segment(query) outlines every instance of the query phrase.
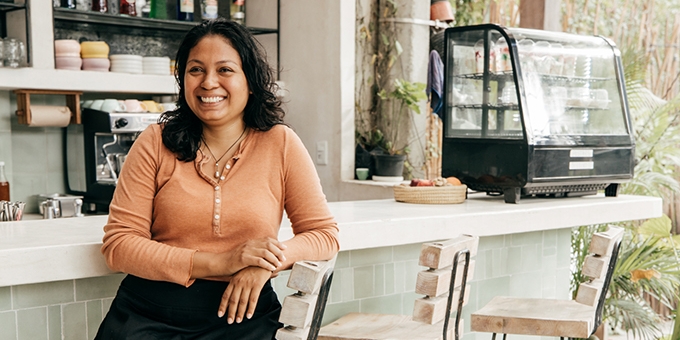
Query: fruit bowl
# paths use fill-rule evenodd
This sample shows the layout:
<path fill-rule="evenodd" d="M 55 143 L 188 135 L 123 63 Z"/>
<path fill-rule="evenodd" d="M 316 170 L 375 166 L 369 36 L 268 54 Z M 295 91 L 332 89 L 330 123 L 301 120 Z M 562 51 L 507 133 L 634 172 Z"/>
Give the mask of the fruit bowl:
<path fill-rule="evenodd" d="M 453 204 L 462 203 L 465 201 L 467 194 L 467 186 L 465 185 L 428 186 L 410 186 L 407 184 L 402 184 L 393 187 L 395 200 L 399 202 L 425 204 Z"/>

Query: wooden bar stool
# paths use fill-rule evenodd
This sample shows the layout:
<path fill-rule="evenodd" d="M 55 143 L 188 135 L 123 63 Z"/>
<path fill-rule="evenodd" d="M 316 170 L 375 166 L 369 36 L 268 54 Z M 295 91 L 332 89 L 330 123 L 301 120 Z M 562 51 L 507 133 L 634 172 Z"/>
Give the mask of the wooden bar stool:
<path fill-rule="evenodd" d="M 471 331 L 493 333 L 492 340 L 496 338 L 497 333 L 504 334 L 503 339 L 509 334 L 516 334 L 560 337 L 560 339 L 569 338 L 588 338 L 596 331 L 602 320 L 602 313 L 607 292 L 617 260 L 620 245 L 624 232 L 623 228 L 610 226 L 606 232 L 599 232 L 594 234 L 589 247 L 589 253 L 584 262 L 582 274 L 590 278 L 587 282 L 581 283 L 578 289 L 576 299 L 569 300 L 502 297 L 496 297 L 481 309 L 471 315 Z"/>
<path fill-rule="evenodd" d="M 286 286 L 299 292 L 285 297 L 279 319 L 285 326 L 277 331 L 276 340 L 315 340 L 319 332 L 333 276 L 333 272 L 336 256 L 330 261 L 298 261 L 293 266 Z"/>
<path fill-rule="evenodd" d="M 413 316 L 403 315 L 351 313 L 321 328 L 318 339 L 336 340 L 345 339 L 440 339 L 448 340 L 461 338 L 462 328 L 461 311 L 469 296 L 469 287 L 466 282 L 471 277 L 474 270 L 474 260 L 469 259 L 477 253 L 479 237 L 464 235 L 444 242 L 423 243 L 420 255 L 419 265 L 430 268 L 418 273 L 415 292 L 426 296 L 415 301 Z M 451 311 L 456 301 L 455 319 L 451 318 Z M 453 327 L 449 327 L 450 319 L 454 322 Z"/>

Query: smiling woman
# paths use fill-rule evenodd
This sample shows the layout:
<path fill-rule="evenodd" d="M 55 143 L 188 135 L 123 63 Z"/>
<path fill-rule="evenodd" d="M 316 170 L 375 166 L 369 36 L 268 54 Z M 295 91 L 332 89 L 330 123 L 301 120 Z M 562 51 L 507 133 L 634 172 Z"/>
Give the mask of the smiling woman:
<path fill-rule="evenodd" d="M 330 212 L 311 158 L 297 135 L 282 122 L 284 114 L 274 93 L 276 86 L 259 44 L 242 25 L 216 18 L 192 28 L 178 49 L 176 79 L 180 89 L 177 109 L 163 114 L 159 124 L 151 126 L 138 137 L 129 153 L 110 206 L 102 250 L 110 269 L 127 273 L 95 339 L 176 339 L 183 338 L 220 339 L 271 339 L 280 326 L 278 319 L 281 308 L 269 279 L 299 260 L 328 260 L 338 252 L 337 224 Z M 285 208 L 295 236 L 284 242 L 276 240 Z"/>

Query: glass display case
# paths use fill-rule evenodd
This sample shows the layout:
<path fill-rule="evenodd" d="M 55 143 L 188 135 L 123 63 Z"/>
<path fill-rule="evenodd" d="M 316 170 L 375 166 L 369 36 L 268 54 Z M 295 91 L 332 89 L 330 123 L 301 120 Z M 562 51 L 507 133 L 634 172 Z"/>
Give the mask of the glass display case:
<path fill-rule="evenodd" d="M 628 109 L 620 53 L 613 42 L 605 38 L 529 29 L 507 28 L 491 24 L 448 28 L 445 33 L 445 103 L 443 115 L 442 175 L 459 177 L 471 189 L 504 196 L 507 203 L 517 203 L 521 197 L 530 195 L 563 196 L 591 194 L 604 189 L 606 196 L 616 196 L 619 184 L 632 178 L 634 163 L 634 141 Z"/>

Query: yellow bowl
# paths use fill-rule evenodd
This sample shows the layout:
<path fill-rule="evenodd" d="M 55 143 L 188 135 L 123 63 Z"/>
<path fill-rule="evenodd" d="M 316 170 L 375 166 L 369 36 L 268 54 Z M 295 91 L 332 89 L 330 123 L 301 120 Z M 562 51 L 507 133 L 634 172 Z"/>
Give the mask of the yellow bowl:
<path fill-rule="evenodd" d="M 84 59 L 91 59 L 95 58 L 98 59 L 103 58 L 107 58 L 108 60 L 108 55 L 106 54 L 87 54 L 81 53 L 81 57 Z"/>
<path fill-rule="evenodd" d="M 84 58 L 107 58 L 109 53 L 109 46 L 103 41 L 86 41 L 81 43 L 81 56 Z"/>

